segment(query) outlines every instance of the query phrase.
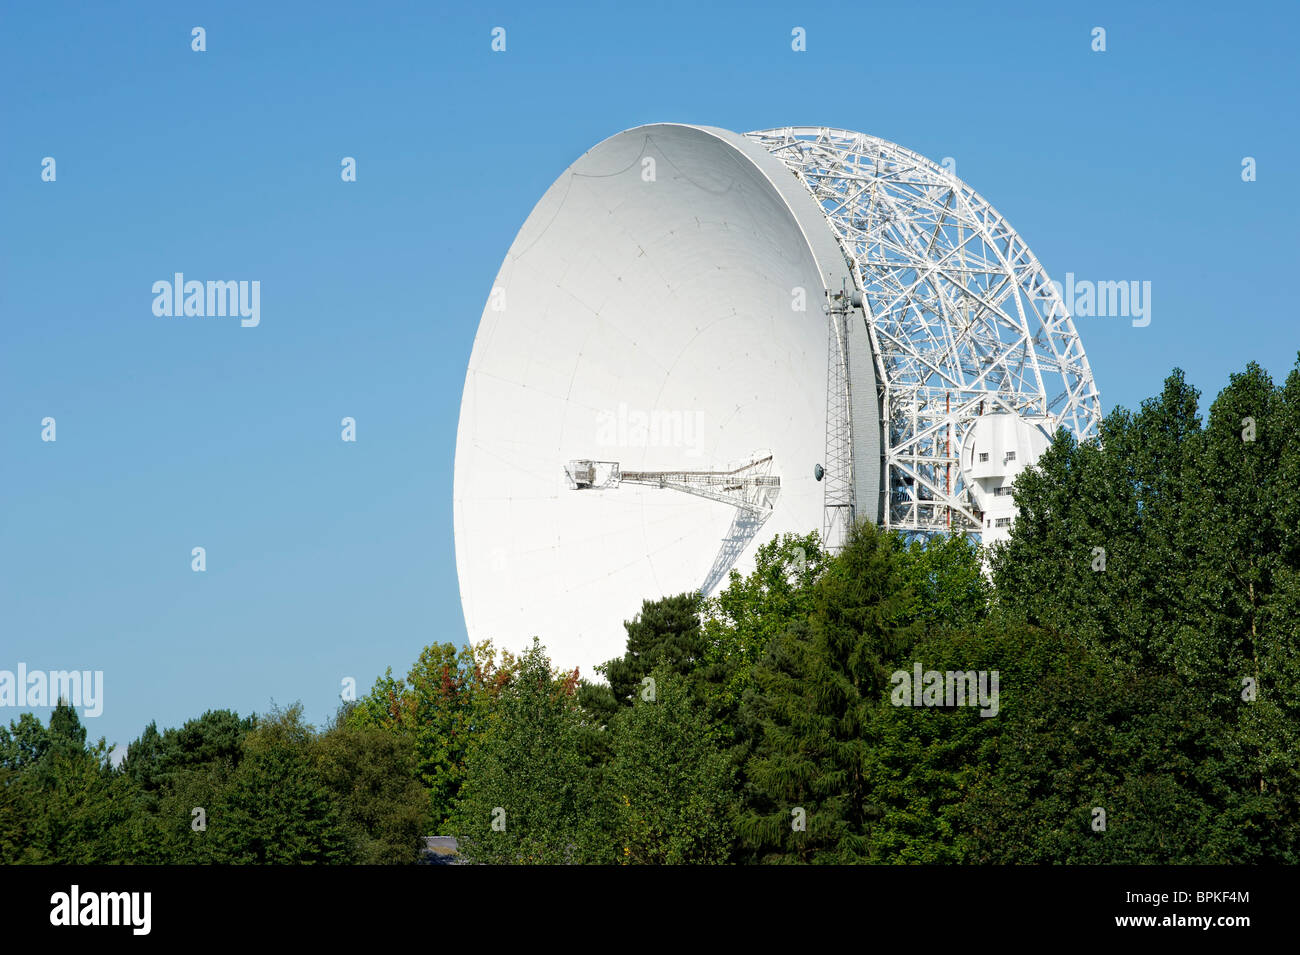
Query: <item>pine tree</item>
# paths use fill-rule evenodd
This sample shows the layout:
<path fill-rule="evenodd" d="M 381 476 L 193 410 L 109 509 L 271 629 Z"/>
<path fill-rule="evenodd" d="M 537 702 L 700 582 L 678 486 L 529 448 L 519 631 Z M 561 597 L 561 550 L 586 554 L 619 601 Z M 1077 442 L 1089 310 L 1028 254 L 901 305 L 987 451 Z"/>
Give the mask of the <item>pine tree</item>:
<path fill-rule="evenodd" d="M 754 685 L 742 703 L 742 721 L 755 738 L 754 752 L 748 761 L 746 802 L 736 827 L 755 857 L 766 862 L 854 862 L 869 858 L 868 823 L 869 780 L 866 772 L 873 742 L 868 733 L 873 709 L 880 706 L 887 680 L 886 663 L 900 656 L 914 642 L 915 628 L 906 623 L 913 596 L 907 588 L 898 538 L 865 524 L 857 529 L 842 552 L 829 563 L 814 587 L 813 613 L 807 623 L 794 621 L 777 637 L 753 672 Z"/>

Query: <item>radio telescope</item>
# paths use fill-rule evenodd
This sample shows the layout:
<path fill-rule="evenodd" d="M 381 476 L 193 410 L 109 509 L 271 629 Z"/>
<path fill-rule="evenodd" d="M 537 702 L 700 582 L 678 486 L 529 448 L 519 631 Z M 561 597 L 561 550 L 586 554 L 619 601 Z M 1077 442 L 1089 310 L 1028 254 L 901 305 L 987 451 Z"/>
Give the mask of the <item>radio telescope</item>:
<path fill-rule="evenodd" d="M 1015 516 L 1009 485 L 1042 452 L 1059 424 L 1085 439 L 1096 434 L 1102 411 L 1088 361 L 1063 300 L 1026 244 L 992 206 L 944 167 L 897 145 L 863 134 L 817 127 L 771 129 L 742 135 L 713 127 L 655 123 L 616 134 L 581 156 L 546 192 L 517 235 L 496 278 L 475 339 L 462 402 L 455 463 L 454 516 L 458 575 L 469 638 L 518 649 L 538 635 L 558 666 L 590 668 L 624 651 L 623 621 L 639 611 L 642 600 L 693 590 L 715 593 L 732 569 L 751 570 L 756 547 L 778 534 L 819 531 L 831 550 L 841 547 L 852 522 L 865 520 L 912 534 L 965 533 L 990 541 L 1005 537 Z"/>

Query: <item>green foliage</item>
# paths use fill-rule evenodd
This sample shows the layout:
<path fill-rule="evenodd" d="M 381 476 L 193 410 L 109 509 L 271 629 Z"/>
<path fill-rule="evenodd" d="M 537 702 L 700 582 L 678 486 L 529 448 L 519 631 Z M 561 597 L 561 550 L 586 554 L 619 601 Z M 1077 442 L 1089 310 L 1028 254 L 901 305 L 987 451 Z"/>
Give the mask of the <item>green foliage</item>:
<path fill-rule="evenodd" d="M 214 766 L 233 771 L 240 760 L 245 737 L 256 725 L 255 717 L 241 718 L 230 710 L 211 710 L 177 728 L 167 730 L 160 735 L 155 723 L 150 723 L 141 736 L 129 746 L 121 769 L 145 791 L 155 791 L 182 774 Z"/>
<path fill-rule="evenodd" d="M 643 602 L 641 613 L 624 624 L 627 634 L 627 650 L 623 657 L 611 660 L 603 667 L 615 700 L 622 706 L 631 706 L 635 695 L 641 691 L 643 679 L 655 668 L 680 675 L 689 674 L 702 656 L 704 645 L 699 622 L 700 598 L 696 593 L 685 593 L 678 596 Z"/>
<path fill-rule="evenodd" d="M 609 660 L 595 669 L 607 679 L 607 684 L 582 680 L 577 689 L 577 702 L 588 717 L 588 724 L 581 733 L 581 750 L 589 766 L 598 767 L 610 759 L 608 725 L 621 710 L 631 707 L 643 689 L 643 682 L 655 669 L 691 680 L 695 694 L 699 692 L 695 676 L 704 652 L 704 640 L 700 626 L 701 599 L 695 592 L 654 600 L 644 600 L 640 614 L 623 624 L 628 636 L 624 656 Z"/>
<path fill-rule="evenodd" d="M 214 805 L 208 807 L 208 829 L 202 836 L 210 861 L 225 864 L 326 864 L 352 861 L 352 849 L 346 829 L 311 752 L 312 728 L 301 721 L 301 708 L 296 706 L 273 713 L 245 738 L 243 756 L 226 785 L 215 794 Z"/>
<path fill-rule="evenodd" d="M 415 751 L 414 776 L 428 792 L 429 816 L 436 830 L 444 827 L 464 779 L 469 755 L 491 720 L 495 701 L 502 688 L 510 681 L 518 665 L 511 654 L 502 652 L 500 661 L 488 641 L 473 647 L 445 643 L 426 646 L 404 680 L 394 680 L 390 669 L 346 715 L 346 723 L 354 728 L 379 727 L 410 739 Z"/>
<path fill-rule="evenodd" d="M 301 707 L 275 712 L 262 721 L 219 710 L 160 734 L 152 724 L 132 746 L 121 768 L 110 767 L 104 740 L 88 747 L 76 712 L 62 705 L 52 713 L 49 729 L 25 713 L 1 738 L 6 761 L 0 772 L 0 861 L 72 864 L 143 863 L 408 863 L 418 858 L 427 800 L 411 773 L 412 755 L 410 742 L 382 730 L 335 727 L 319 737 L 301 720 Z"/>
<path fill-rule="evenodd" d="M 597 795 L 597 782 L 582 753 L 582 731 L 585 717 L 576 701 L 574 675 L 553 673 L 543 649 L 535 640 L 531 649 L 519 659 L 516 676 L 500 691 L 494 716 L 477 746 L 470 751 L 452 822 L 463 855 L 475 862 L 546 864 L 609 861 L 614 856 L 607 835 L 607 819 Z"/>
<path fill-rule="evenodd" d="M 49 747 L 49 735 L 47 730 L 32 713 L 24 713 L 7 728 L 0 726 L 0 766 L 15 771 L 22 770 L 39 762 Z"/>
<path fill-rule="evenodd" d="M 890 863 L 948 863 L 965 861 L 972 848 L 972 835 L 961 814 L 967 790 L 993 768 L 1000 733 L 1016 710 L 1006 705 L 1016 692 L 1000 682 L 1009 662 L 1004 650 L 1020 651 L 1019 640 L 942 629 L 922 637 L 911 649 L 890 663 L 910 681 L 916 662 L 926 671 L 999 671 L 999 713 L 992 717 L 983 717 L 975 706 L 918 707 L 894 705 L 892 695 L 896 685 L 891 673 L 890 686 L 871 711 L 864 737 L 873 742 L 863 770 L 870 783 L 865 799 L 870 861 Z"/>
<path fill-rule="evenodd" d="M 989 615 L 993 592 L 991 584 L 983 570 L 981 549 L 971 539 L 963 535 L 939 535 L 927 541 L 913 540 L 905 552 L 903 578 L 915 598 L 910 618 L 924 629 L 942 628 L 972 631 Z"/>
<path fill-rule="evenodd" d="M 36 803 L 38 794 L 20 771 L 0 765 L 0 864 L 31 864 L 45 861 L 39 844 L 39 836 L 36 830 L 39 813 Z"/>
<path fill-rule="evenodd" d="M 757 739 L 747 766 L 749 803 L 739 812 L 738 829 L 748 848 L 762 861 L 847 863 L 867 860 L 867 767 L 872 745 L 867 733 L 872 711 L 878 707 L 887 676 L 885 664 L 913 643 L 916 630 L 906 621 L 913 594 L 907 588 L 899 539 L 863 524 L 813 586 L 812 613 L 807 623 L 797 621 L 787 626 L 752 670 L 753 686 L 742 702 L 742 721 Z"/>
<path fill-rule="evenodd" d="M 129 825 L 137 809 L 129 783 L 113 772 L 109 764 L 107 743 L 102 739 L 88 748 L 85 730 L 74 708 L 60 699 L 45 728 L 30 714 L 24 714 L 5 731 L 0 731 L 0 752 L 4 753 L 3 785 L 5 795 L 0 800 L 0 848 L 3 862 L 54 862 L 68 864 L 102 864 L 130 860 Z"/>
<path fill-rule="evenodd" d="M 742 748 L 736 757 L 743 761 L 746 740 L 738 724 L 741 700 L 753 687 L 752 671 L 757 663 L 793 622 L 806 621 L 813 610 L 814 585 L 827 561 L 816 531 L 805 536 L 785 534 L 760 546 L 755 557 L 755 569 L 745 578 L 733 569 L 727 587 L 703 604 L 704 674 L 708 684 L 706 691 L 710 715 L 726 737 Z"/>
<path fill-rule="evenodd" d="M 105 864 L 125 861 L 130 853 L 126 841 L 126 825 L 133 815 L 134 806 L 128 783 L 107 768 L 106 747 L 102 744 L 90 750 L 51 749 L 40 786 L 38 813 L 31 830 L 32 844 L 42 861 L 81 865 Z"/>
<path fill-rule="evenodd" d="M 645 864 L 719 863 L 729 860 L 732 840 L 728 816 L 734 796 L 734 772 L 725 753 L 718 749 L 699 702 L 691 695 L 686 679 L 665 666 L 650 673 L 653 682 L 638 694 L 633 705 L 617 714 L 610 727 L 610 757 L 603 779 L 605 798 L 612 803 L 616 836 L 623 862 Z"/>
<path fill-rule="evenodd" d="M 1064 435 L 1015 485 L 1020 514 L 1010 540 L 992 559 L 999 603 L 1009 613 L 1079 638 L 1113 674 L 1111 681 L 1146 700 L 1167 701 L 1142 717 L 1146 735 L 1134 736 L 1129 759 L 1155 760 L 1159 750 L 1169 750 L 1168 767 L 1185 760 L 1191 769 L 1153 772 L 1144 783 L 1115 784 L 1111 794 L 1129 793 L 1153 834 L 1131 857 L 1294 862 L 1300 825 L 1300 703 L 1296 641 L 1300 620 L 1297 577 L 1300 572 L 1300 366 L 1280 389 L 1253 363 L 1218 395 L 1203 426 L 1197 415 L 1197 396 L 1176 370 L 1162 392 L 1135 415 L 1120 409 L 1103 424 L 1100 444 L 1077 446 Z M 1172 821 L 1175 813 L 1205 821 L 1186 831 Z M 1096 569 L 1094 548 L 1105 548 L 1105 570 Z"/>
<path fill-rule="evenodd" d="M 339 810 L 341 822 L 352 848 L 352 860 L 364 864 L 408 864 L 418 861 L 422 837 L 427 831 L 428 800 L 426 794 L 414 777 L 415 745 L 411 738 L 375 727 L 351 727 L 341 720 L 314 741 L 313 752 L 316 768 Z"/>

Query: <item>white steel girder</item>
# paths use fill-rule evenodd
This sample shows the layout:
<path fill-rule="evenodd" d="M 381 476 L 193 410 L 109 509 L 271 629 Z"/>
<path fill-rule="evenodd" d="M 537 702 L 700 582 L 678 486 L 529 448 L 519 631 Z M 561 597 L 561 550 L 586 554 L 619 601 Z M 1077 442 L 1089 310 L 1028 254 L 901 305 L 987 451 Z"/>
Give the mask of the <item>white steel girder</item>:
<path fill-rule="evenodd" d="M 1007 412 L 1066 426 L 1080 441 L 1096 436 L 1101 417 L 1100 399 L 1080 338 L 1059 292 L 1025 242 L 986 200 L 944 167 L 912 151 L 873 136 L 825 127 L 784 127 L 745 134 L 784 162 L 816 200 L 842 247 L 863 300 L 864 321 L 875 363 L 883 437 L 884 525 L 912 533 L 979 532 L 980 526 L 958 460 L 965 433 L 980 414 Z M 828 408 L 828 434 L 847 422 L 833 422 Z M 852 432 L 875 423 L 853 421 Z"/>

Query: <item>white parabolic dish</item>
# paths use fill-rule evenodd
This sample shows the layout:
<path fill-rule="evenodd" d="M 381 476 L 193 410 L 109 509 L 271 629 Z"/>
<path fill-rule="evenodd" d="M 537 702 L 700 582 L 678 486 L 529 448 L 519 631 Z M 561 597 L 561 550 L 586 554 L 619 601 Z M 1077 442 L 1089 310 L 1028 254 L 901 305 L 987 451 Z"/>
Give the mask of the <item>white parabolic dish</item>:
<path fill-rule="evenodd" d="M 924 178 L 916 199 L 871 189 L 883 210 L 835 227 L 834 197 L 820 205 L 809 179 L 773 153 L 802 142 L 786 136 L 772 143 L 710 127 L 656 123 L 619 133 L 585 153 L 551 186 L 521 228 L 495 280 L 477 332 L 462 399 L 455 463 L 454 512 L 457 570 L 469 638 L 517 651 L 539 636 L 557 667 L 579 667 L 583 676 L 625 649 L 623 622 L 639 612 L 643 600 L 697 590 L 717 591 L 729 570 L 750 571 L 757 546 L 779 534 L 822 531 L 835 474 L 855 493 L 857 518 L 923 530 L 983 526 L 955 469 L 935 466 L 940 454 L 956 463 L 962 423 L 987 411 L 1035 415 L 1088 432 L 1095 420 L 1095 390 L 1070 320 L 1028 250 L 1002 252 L 1004 222 L 973 193 L 929 161 L 886 143 Z M 564 468 L 573 461 L 616 462 L 621 472 L 730 470 L 768 454 L 781 486 L 763 520 L 721 501 L 636 483 L 575 490 Z M 857 287 L 872 295 L 839 353 L 851 382 L 852 442 L 833 466 L 828 415 L 828 365 L 828 297 Z M 918 327 L 923 349 L 934 317 L 971 323 L 967 335 L 949 336 L 950 364 L 921 360 L 945 381 L 923 381 L 873 347 L 868 327 Z M 984 285 L 969 222 L 957 222 L 956 255 L 942 247 L 952 198 L 942 207 L 930 244 L 890 238 L 906 202 L 937 203 L 942 189 L 959 196 L 993 251 Z M 890 270 L 879 290 L 864 279 L 862 262 L 877 249 L 940 260 L 896 295 Z M 906 414 L 876 382 L 896 371 L 910 398 Z M 1014 293 L 1047 315 L 1042 328 L 1029 328 L 1024 302 L 1003 306 Z M 846 229 L 882 237 L 847 256 Z M 1065 403 L 1048 397 L 1042 379 L 1054 370 L 1064 382 Z M 877 161 L 882 184 L 908 178 Z M 834 185 L 862 192 L 854 175 L 839 176 Z M 953 289 L 924 277 L 950 270 Z M 831 473 L 819 483 L 813 469 L 824 462 Z"/>

